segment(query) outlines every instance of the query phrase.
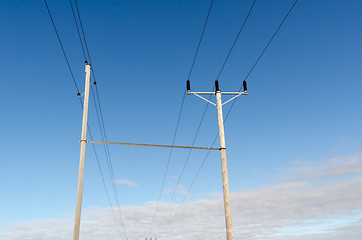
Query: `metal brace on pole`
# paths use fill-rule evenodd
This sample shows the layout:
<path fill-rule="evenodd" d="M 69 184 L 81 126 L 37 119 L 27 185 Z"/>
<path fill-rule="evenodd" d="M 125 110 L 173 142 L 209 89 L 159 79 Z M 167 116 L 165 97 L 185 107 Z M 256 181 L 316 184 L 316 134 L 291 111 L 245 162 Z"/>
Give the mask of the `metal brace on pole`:
<path fill-rule="evenodd" d="M 230 202 L 230 197 L 229 188 L 227 167 L 225 138 L 222 108 L 223 103 L 222 102 L 221 95 L 223 94 L 232 95 L 236 95 L 224 103 L 224 104 L 242 95 L 246 95 L 248 94 L 245 80 L 243 83 L 244 88 L 244 92 L 220 92 L 219 85 L 217 79 L 215 82 L 215 92 L 191 92 L 190 87 L 190 82 L 191 81 L 187 80 L 187 94 L 192 94 L 216 106 L 217 108 L 218 119 L 219 133 L 220 144 L 221 162 L 222 167 L 223 189 L 224 204 L 226 227 L 226 232 L 227 240 L 233 240 L 232 222 Z M 216 95 L 216 104 L 213 103 L 206 99 L 201 96 L 202 94 L 211 95 L 209 94 Z"/>
<path fill-rule="evenodd" d="M 80 224 L 81 213 L 82 201 L 83 189 L 84 167 L 85 156 L 86 142 L 87 127 L 88 109 L 89 96 L 90 74 L 90 70 L 91 66 L 86 61 L 85 72 L 86 73 L 85 84 L 84 100 L 83 115 L 82 129 L 81 142 L 80 161 L 79 165 L 78 184 L 77 198 L 75 218 L 74 229 L 73 240 L 79 240 Z"/>

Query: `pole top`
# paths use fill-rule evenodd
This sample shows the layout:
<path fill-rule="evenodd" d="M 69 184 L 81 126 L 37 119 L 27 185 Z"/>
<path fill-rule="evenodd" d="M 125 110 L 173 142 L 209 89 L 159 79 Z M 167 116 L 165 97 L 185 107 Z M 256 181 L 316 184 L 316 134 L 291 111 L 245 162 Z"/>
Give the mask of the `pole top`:
<path fill-rule="evenodd" d="M 243 82 L 244 93 L 247 93 L 247 84 L 245 79 Z"/>
<path fill-rule="evenodd" d="M 216 92 L 220 92 L 218 80 L 215 80 L 215 90 Z"/>

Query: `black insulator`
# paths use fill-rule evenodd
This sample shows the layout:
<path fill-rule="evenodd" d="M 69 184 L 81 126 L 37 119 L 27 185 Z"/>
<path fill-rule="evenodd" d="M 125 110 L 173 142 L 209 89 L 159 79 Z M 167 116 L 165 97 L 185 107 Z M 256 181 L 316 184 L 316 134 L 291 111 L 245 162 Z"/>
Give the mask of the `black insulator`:
<path fill-rule="evenodd" d="M 78 92 L 77 95 L 78 96 L 82 95 Z"/>
<path fill-rule="evenodd" d="M 86 65 L 88 63 L 86 59 L 85 62 Z"/>
<path fill-rule="evenodd" d="M 247 91 L 247 85 L 245 80 L 244 79 L 243 84 L 244 91 Z"/>
<path fill-rule="evenodd" d="M 216 80 L 215 83 L 215 89 L 216 91 L 220 91 L 219 86 L 218 80 Z"/>
<path fill-rule="evenodd" d="M 190 91 L 190 81 L 188 79 L 186 83 L 187 87 L 187 91 Z"/>
<path fill-rule="evenodd" d="M 95 81 L 94 80 L 93 85 L 96 85 L 98 83 Z"/>

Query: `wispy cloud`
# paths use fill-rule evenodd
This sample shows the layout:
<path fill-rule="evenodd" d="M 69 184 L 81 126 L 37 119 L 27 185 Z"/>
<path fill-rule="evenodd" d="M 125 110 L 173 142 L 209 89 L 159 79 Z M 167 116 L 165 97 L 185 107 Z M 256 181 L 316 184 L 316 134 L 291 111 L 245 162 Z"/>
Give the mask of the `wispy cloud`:
<path fill-rule="evenodd" d="M 308 180 L 313 180 L 329 178 L 347 177 L 351 175 L 362 174 L 362 154 L 358 154 L 351 156 L 344 156 L 336 157 L 328 159 L 321 161 L 312 161 L 314 162 L 306 161 L 296 161 L 292 163 L 289 167 L 281 169 L 284 174 L 283 176 L 291 179 Z"/>
<path fill-rule="evenodd" d="M 115 183 L 122 185 L 131 186 L 138 186 L 138 184 L 132 181 L 124 179 L 117 179 L 116 178 Z"/>
<path fill-rule="evenodd" d="M 233 193 L 231 194 L 234 234 L 234 239 L 263 240 L 300 240 L 304 239 L 323 240 L 360 240 L 362 235 L 362 173 L 357 171 L 362 163 L 361 155 L 355 155 L 324 160 L 317 163 L 304 163 L 300 165 L 293 164 L 289 171 L 294 173 L 289 177 L 265 186 Z M 168 203 L 160 202 L 159 211 L 156 216 L 154 237 L 161 239 L 186 239 L 195 240 L 204 239 L 217 240 L 225 238 L 225 229 L 223 203 L 222 198 L 218 197 L 217 199 L 201 199 L 181 205 L 172 204 L 168 213 L 160 223 Z M 72 221 L 56 220 L 46 220 L 17 223 L 9 223 L 3 226 L 0 235 L 0 239 L 12 240 L 19 239 L 33 240 L 49 238 L 57 240 L 70 239 L 72 232 Z M 119 238 L 110 208 L 84 209 L 82 217 L 81 238 L 91 240 Z M 152 202 L 136 207 L 122 207 L 122 213 L 128 239 L 144 239 L 147 231 L 151 224 L 156 203 Z M 330 177 L 340 177 L 331 181 Z M 120 227 L 121 236 L 123 234 L 122 226 Z"/>
<path fill-rule="evenodd" d="M 185 186 L 183 185 L 178 185 L 176 189 L 165 189 L 163 192 L 166 194 L 173 194 L 175 191 L 175 195 L 176 194 L 184 196 L 187 194 L 188 194 L 188 193 Z"/>

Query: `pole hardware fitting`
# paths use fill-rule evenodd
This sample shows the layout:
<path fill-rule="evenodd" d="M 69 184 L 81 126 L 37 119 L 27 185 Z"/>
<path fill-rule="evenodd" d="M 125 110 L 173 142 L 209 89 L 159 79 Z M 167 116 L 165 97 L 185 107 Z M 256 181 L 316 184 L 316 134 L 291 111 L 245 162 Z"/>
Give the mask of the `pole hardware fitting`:
<path fill-rule="evenodd" d="M 95 80 L 92 84 L 90 81 L 91 86 L 95 86 L 97 83 Z"/>
<path fill-rule="evenodd" d="M 193 94 L 198 97 L 214 105 L 217 109 L 217 113 L 219 129 L 220 149 L 219 147 L 221 158 L 222 171 L 223 187 L 224 205 L 225 217 L 225 222 L 226 228 L 227 240 L 232 240 L 233 238 L 232 224 L 231 213 L 230 198 L 230 194 L 228 182 L 228 176 L 227 167 L 226 152 L 225 139 L 223 117 L 222 110 L 222 106 L 227 103 L 241 95 L 245 95 L 245 92 L 221 92 L 219 86 L 218 80 L 215 81 L 215 92 L 190 92 L 190 94 Z M 199 95 L 216 95 L 216 105 L 207 99 Z M 223 103 L 222 102 L 222 95 L 235 95 Z"/>
<path fill-rule="evenodd" d="M 188 79 L 186 83 L 187 87 L 187 94 L 191 94 L 190 86 L 190 82 Z"/>
<path fill-rule="evenodd" d="M 85 140 L 81 140 L 78 142 L 83 142 L 87 143 L 87 141 Z"/>
<path fill-rule="evenodd" d="M 244 92 L 247 92 L 247 87 L 246 80 L 243 81 L 243 86 Z"/>
<path fill-rule="evenodd" d="M 89 65 L 87 60 L 86 59 L 84 63 L 87 65 L 91 66 L 90 63 Z"/>
<path fill-rule="evenodd" d="M 218 80 L 215 80 L 215 92 L 216 92 L 220 91 L 219 86 Z"/>

